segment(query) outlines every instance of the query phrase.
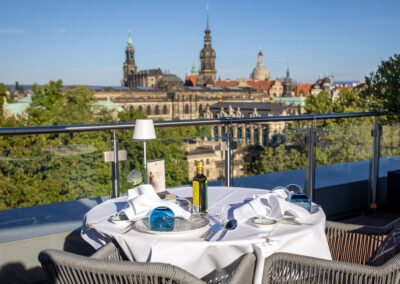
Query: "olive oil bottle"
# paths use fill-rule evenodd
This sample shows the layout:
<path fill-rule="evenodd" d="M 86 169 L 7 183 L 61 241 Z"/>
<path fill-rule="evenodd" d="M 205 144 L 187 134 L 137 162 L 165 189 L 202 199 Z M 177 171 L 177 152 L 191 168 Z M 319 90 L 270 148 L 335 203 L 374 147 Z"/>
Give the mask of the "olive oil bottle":
<path fill-rule="evenodd" d="M 197 162 L 196 165 L 197 171 L 197 175 L 194 177 L 193 182 L 193 204 L 198 208 L 199 212 L 206 213 L 207 213 L 208 209 L 207 192 L 207 178 L 204 174 L 204 163 L 202 162 Z"/>

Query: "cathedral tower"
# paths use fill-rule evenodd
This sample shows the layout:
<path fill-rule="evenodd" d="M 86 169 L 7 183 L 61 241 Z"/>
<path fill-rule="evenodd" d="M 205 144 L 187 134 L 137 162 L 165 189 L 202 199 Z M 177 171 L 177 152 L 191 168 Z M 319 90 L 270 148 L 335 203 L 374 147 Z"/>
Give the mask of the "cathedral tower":
<path fill-rule="evenodd" d="M 204 46 L 200 53 L 201 68 L 199 72 L 199 75 L 196 82 L 197 86 L 208 86 L 213 85 L 216 79 L 216 75 L 215 64 L 216 55 L 214 50 L 211 46 L 211 42 L 212 38 L 210 35 L 211 32 L 209 28 L 208 13 L 208 5 L 207 7 L 207 24 L 205 32 L 204 41 Z"/>
<path fill-rule="evenodd" d="M 124 76 L 122 81 L 122 85 L 128 87 L 132 87 L 134 86 L 130 86 L 132 81 L 131 79 L 133 75 L 137 73 L 137 66 L 135 62 L 134 55 L 134 49 L 132 45 L 131 32 L 130 30 L 128 31 L 129 35 L 126 51 L 125 50 L 126 55 L 126 59 L 124 63 L 123 68 Z"/>

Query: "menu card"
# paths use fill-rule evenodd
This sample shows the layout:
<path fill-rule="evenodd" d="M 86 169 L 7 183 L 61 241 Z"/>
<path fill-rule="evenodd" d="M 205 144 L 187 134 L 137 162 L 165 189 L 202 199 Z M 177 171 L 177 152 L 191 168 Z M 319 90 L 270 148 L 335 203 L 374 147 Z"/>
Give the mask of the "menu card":
<path fill-rule="evenodd" d="M 166 188 L 165 173 L 165 160 L 163 159 L 159 159 L 157 160 L 152 160 L 147 162 L 147 172 L 149 184 L 151 184 L 157 193 L 161 192 L 165 192 Z"/>

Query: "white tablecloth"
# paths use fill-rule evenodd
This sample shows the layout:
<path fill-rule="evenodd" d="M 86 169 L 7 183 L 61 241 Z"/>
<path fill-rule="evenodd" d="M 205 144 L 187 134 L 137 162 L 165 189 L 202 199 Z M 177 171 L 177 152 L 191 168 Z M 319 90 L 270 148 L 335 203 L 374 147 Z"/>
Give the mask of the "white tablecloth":
<path fill-rule="evenodd" d="M 229 231 L 221 241 L 205 241 L 198 236 L 189 234 L 169 236 L 152 235 L 132 230 L 125 234 L 121 232 L 122 226 L 111 223 L 108 218 L 126 206 L 127 196 L 114 199 L 108 200 L 93 208 L 85 215 L 84 224 L 82 228 L 82 237 L 95 248 L 99 248 L 112 239 L 115 239 L 128 257 L 139 262 L 160 262 L 173 264 L 184 269 L 201 278 L 213 271 L 227 266 L 242 255 L 246 253 L 256 253 L 257 260 L 254 283 L 261 283 L 264 263 L 265 258 L 276 252 L 286 252 L 327 259 L 332 259 L 325 235 L 325 215 L 322 209 L 312 215 L 312 225 L 298 225 L 280 222 L 272 229 L 263 230 L 255 227 L 250 223 L 241 223 L 234 231 Z M 250 198 L 255 194 L 261 194 L 269 192 L 263 189 L 215 187 L 208 187 L 209 215 L 218 215 L 224 205 L 229 205 L 231 209 L 240 206 L 246 198 Z M 192 197 L 192 187 L 181 187 L 167 190 L 180 197 Z M 268 244 L 266 238 L 271 240 Z"/>

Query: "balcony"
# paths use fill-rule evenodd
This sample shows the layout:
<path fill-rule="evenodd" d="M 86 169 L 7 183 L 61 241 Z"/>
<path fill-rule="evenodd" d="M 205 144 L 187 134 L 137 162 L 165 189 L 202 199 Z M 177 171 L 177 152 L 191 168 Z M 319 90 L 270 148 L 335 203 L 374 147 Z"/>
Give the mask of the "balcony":
<path fill-rule="evenodd" d="M 375 225 L 383 225 L 398 217 L 399 213 L 389 211 L 400 194 L 393 189 L 398 179 L 396 171 L 400 170 L 400 133 L 398 124 L 386 124 L 382 118 L 384 113 L 374 112 L 370 113 L 353 113 L 247 118 L 230 118 L 155 122 L 155 127 L 165 134 L 174 127 L 197 126 L 202 136 L 162 137 L 148 143 L 149 160 L 165 158 L 168 188 L 188 184 L 194 173 L 194 162 L 204 160 L 206 174 L 210 180 L 209 185 L 241 186 L 268 189 L 293 183 L 301 185 L 312 199 L 323 207 L 328 219 L 349 221 Z M 37 259 L 38 251 L 51 247 L 89 256 L 94 250 L 80 238 L 79 230 L 86 212 L 104 200 L 126 193 L 130 186 L 125 177 L 133 168 L 143 171 L 143 143 L 124 138 L 132 136 L 133 123 L 114 123 L 116 124 L 7 128 L 0 129 L 0 134 L 5 138 L 27 136 L 37 140 L 44 135 L 53 135 L 62 139 L 63 135 L 74 135 L 75 144 L 63 145 L 46 145 L 34 148 L 17 147 L 1 150 L 0 161 L 3 174 L 2 183 L 3 187 L 0 220 L 1 283 L 14 279 L 16 283 L 39 282 L 44 278 Z M 104 152 L 109 151 L 115 156 L 124 149 L 128 157 L 117 162 L 104 162 Z M 102 133 L 102 139 L 92 137 L 92 133 Z M 161 152 L 161 147 L 170 151 Z M 178 160 L 174 151 L 180 155 Z"/>

